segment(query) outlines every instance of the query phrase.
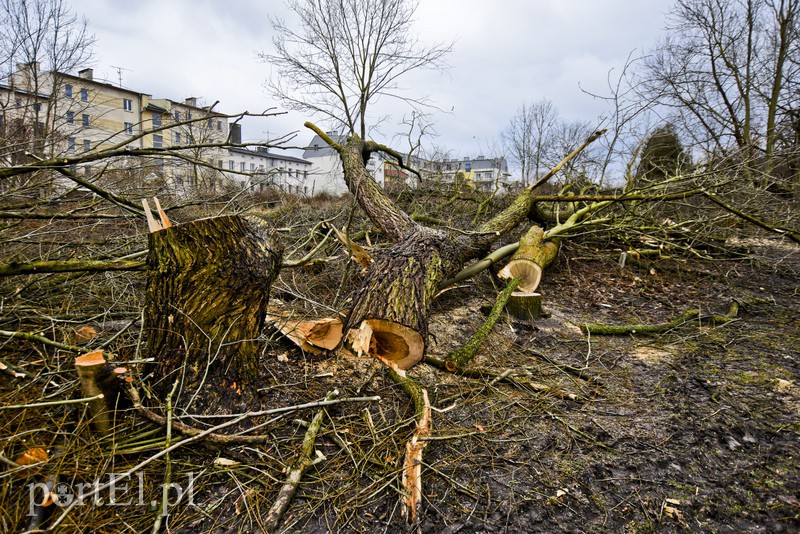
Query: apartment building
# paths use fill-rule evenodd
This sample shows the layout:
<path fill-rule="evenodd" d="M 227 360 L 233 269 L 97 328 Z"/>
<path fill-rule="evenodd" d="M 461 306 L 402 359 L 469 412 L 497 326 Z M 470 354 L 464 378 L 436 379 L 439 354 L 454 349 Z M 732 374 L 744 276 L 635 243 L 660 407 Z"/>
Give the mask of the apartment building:
<path fill-rule="evenodd" d="M 312 167 L 309 173 L 310 189 L 316 193 L 324 192 L 337 195 L 347 191 L 342 165 L 339 154 L 326 143 L 320 135 L 315 135 L 302 155 L 303 159 L 312 162 Z M 385 161 L 381 154 L 374 153 L 366 165 L 368 171 L 378 184 L 385 188 L 386 170 Z M 336 131 L 325 132 L 332 140 L 338 143 L 346 143 L 346 136 Z"/>
<path fill-rule="evenodd" d="M 309 175 L 312 170 L 312 162 L 303 159 L 283 154 L 272 152 L 264 148 L 255 150 L 244 148 L 230 148 L 227 155 L 226 172 L 229 181 L 241 187 L 255 191 L 264 191 L 268 188 L 272 187 L 288 193 L 309 196 L 315 194 L 313 181 L 309 181 Z"/>
<path fill-rule="evenodd" d="M 426 179 L 435 180 L 451 183 L 458 180 L 469 186 L 481 191 L 490 192 L 498 188 L 509 188 L 513 186 L 507 162 L 505 157 L 487 158 L 481 155 L 476 158 L 465 157 L 461 159 L 453 158 L 446 158 L 427 162 L 424 172 Z"/>
<path fill-rule="evenodd" d="M 5 165 L 23 162 L 26 152 L 42 158 L 63 157 L 120 147 L 145 149 L 133 167 L 127 159 L 124 168 L 146 180 L 160 180 L 178 194 L 200 189 L 217 189 L 226 177 L 222 172 L 228 151 L 222 147 L 180 148 L 189 145 L 211 145 L 223 143 L 229 137 L 227 117 L 199 104 L 193 96 L 182 101 L 163 99 L 94 79 L 93 69 L 82 69 L 77 75 L 40 70 L 38 63 L 19 64 L 16 70 L 0 88 L 0 133 L 3 137 L 0 159 Z M 95 170 L 90 163 L 75 170 L 90 176 Z M 178 156 L 158 153 L 162 149 L 173 149 Z"/>

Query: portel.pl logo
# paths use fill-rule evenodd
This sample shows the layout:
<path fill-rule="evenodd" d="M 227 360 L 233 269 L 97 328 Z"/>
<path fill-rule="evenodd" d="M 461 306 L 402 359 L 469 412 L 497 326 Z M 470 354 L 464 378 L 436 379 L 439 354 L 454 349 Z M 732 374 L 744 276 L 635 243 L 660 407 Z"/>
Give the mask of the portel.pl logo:
<path fill-rule="evenodd" d="M 144 483 L 144 472 L 138 472 L 134 478 L 128 474 L 118 474 L 110 473 L 90 483 L 73 483 L 59 482 L 55 484 L 33 483 L 27 485 L 29 500 L 29 516 L 35 516 L 37 507 L 48 506 L 52 503 L 61 508 L 79 505 L 106 506 L 148 506 L 157 511 L 160 505 L 163 514 L 167 516 L 169 509 L 184 501 L 193 506 L 195 473 L 189 472 L 184 484 L 173 482 L 160 484 L 160 493 L 155 500 L 145 498 Z"/>

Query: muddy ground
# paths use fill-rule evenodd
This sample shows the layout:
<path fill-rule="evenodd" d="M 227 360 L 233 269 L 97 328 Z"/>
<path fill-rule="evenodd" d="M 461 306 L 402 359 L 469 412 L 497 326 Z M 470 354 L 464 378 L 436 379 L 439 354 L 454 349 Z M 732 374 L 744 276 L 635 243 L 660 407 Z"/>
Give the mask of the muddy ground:
<path fill-rule="evenodd" d="M 428 389 L 433 407 L 433 433 L 424 455 L 421 532 L 800 532 L 800 251 L 768 239 L 754 244 L 745 258 L 690 262 L 665 260 L 619 266 L 616 255 L 566 247 L 540 286 L 548 316 L 531 323 L 504 317 L 493 330 L 471 367 L 500 373 L 509 370 L 514 381 L 453 376 L 421 363 L 410 373 Z M 400 474 L 405 443 L 414 428 L 410 402 L 375 363 L 341 355 L 325 357 L 304 354 L 273 331 L 263 337 L 262 380 L 257 386 L 264 408 L 287 406 L 321 399 L 334 388 L 344 397 L 380 395 L 382 401 L 328 407 L 316 448 L 326 458 L 308 471 L 280 527 L 285 532 L 400 532 L 408 530 L 399 516 Z M 301 442 L 313 409 L 252 422 L 265 424 L 272 438 L 260 446 L 223 447 L 194 442 L 150 463 L 116 499 L 122 503 L 142 492 L 144 502 L 111 507 L 106 503 L 76 507 L 58 529 L 63 532 L 145 532 L 157 524 L 159 485 L 194 480 L 192 495 L 171 507 L 161 522 L 168 532 L 258 532 Z M 54 456 L 43 470 L 2 478 L 0 531 L 21 531 L 28 523 L 28 485 L 54 474 L 71 486 L 125 471 L 166 447 L 164 432 L 130 414 L 111 437 L 100 438 L 87 426 L 85 413 L 71 405 L 2 412 L 3 452 L 10 459 L 32 445 L 43 446 Z M 441 357 L 465 342 L 481 323 L 499 288 L 487 273 L 442 295 L 435 304 L 429 355 Z M 53 350 L 6 343 L 2 357 L 39 377 L 31 381 L 3 377 L 3 404 L 78 396 L 69 355 Z M 726 314 L 733 299 L 741 304 L 737 318 L 721 325 L 698 319 L 660 336 L 586 337 L 579 328 L 580 323 L 656 323 L 670 320 L 691 308 L 699 308 L 703 317 Z M 134 367 L 141 339 L 134 327 L 112 345 L 120 362 Z M 294 272 L 275 284 L 274 296 L 290 303 L 313 298 L 313 283 L 303 299 L 290 289 Z M 119 274 L 120 292 L 139 293 L 142 275 Z M 201 428 L 213 422 L 189 418 L 183 419 Z M 531 387 L 531 383 L 549 386 L 549 392 Z M 576 400 L 562 397 L 559 392 L 575 394 Z"/>

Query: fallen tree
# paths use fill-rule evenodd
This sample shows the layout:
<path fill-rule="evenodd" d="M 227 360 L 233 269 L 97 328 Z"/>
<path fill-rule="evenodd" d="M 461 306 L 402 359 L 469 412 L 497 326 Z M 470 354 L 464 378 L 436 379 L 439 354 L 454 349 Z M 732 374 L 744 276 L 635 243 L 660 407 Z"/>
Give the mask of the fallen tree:
<path fill-rule="evenodd" d="M 344 144 L 338 143 L 311 122 L 305 124 L 338 152 L 344 169 L 344 177 L 350 191 L 369 218 L 394 244 L 377 257 L 368 270 L 345 323 L 345 336 L 356 353 L 369 355 L 407 370 L 423 358 L 428 334 L 428 314 L 432 300 L 443 281 L 457 274 L 467 262 L 485 254 L 494 241 L 513 230 L 527 218 L 535 200 L 534 189 L 556 174 L 561 167 L 602 135 L 603 131 L 595 132 L 544 177 L 521 192 L 510 206 L 472 232 L 435 229 L 419 224 L 395 205 L 368 173 L 366 163 L 373 152 L 382 152 L 396 159 L 401 167 L 411 170 L 396 151 L 372 141 L 365 141 L 353 132 Z"/>

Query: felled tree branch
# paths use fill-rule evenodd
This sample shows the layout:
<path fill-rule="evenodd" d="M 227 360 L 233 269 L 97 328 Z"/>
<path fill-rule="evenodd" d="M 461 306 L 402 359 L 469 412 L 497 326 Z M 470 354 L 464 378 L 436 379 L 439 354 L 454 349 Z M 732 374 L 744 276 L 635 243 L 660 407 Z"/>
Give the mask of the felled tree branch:
<path fill-rule="evenodd" d="M 94 272 L 117 271 L 141 271 L 147 269 L 146 263 L 141 261 L 117 259 L 113 260 L 66 260 L 0 263 L 0 277 L 35 274 L 74 272 Z"/>

